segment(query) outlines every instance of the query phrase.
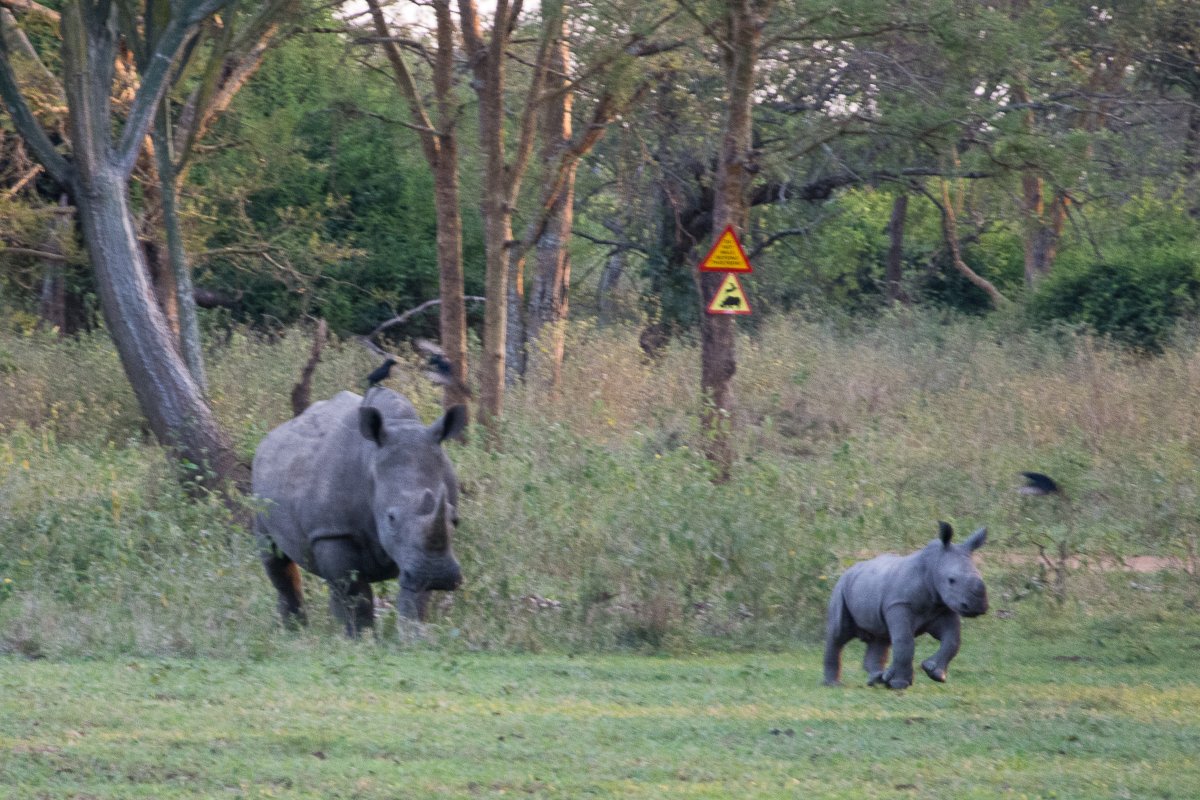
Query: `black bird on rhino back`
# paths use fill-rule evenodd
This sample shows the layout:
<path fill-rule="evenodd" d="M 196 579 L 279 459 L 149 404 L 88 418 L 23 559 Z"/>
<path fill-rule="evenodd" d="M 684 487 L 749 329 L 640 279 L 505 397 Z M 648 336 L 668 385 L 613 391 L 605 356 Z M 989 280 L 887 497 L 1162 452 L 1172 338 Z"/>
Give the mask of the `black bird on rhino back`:
<path fill-rule="evenodd" d="M 319 575 L 329 584 L 331 608 L 351 636 L 374 623 L 372 582 L 399 578 L 398 611 L 406 617 L 423 619 L 430 590 L 455 590 L 462 582 L 461 570 L 452 550 L 452 533 L 457 523 L 458 478 L 440 443 L 461 433 L 466 423 L 466 408 L 455 405 L 432 425 L 424 426 L 411 402 L 391 389 L 372 387 L 365 399 L 345 390 L 329 400 L 312 404 L 304 413 L 272 430 L 257 447 L 252 474 L 253 493 L 266 504 L 255 520 L 255 533 L 267 573 L 279 596 L 279 609 L 286 622 L 305 621 L 298 566 Z"/>
<path fill-rule="evenodd" d="M 939 536 L 923 549 L 904 557 L 889 554 L 852 565 L 836 582 L 829 605 L 823 679 L 827 685 L 840 685 L 841 650 L 852 638 L 861 638 L 867 645 L 863 664 L 870 685 L 882 684 L 893 689 L 907 688 L 913 681 L 914 637 L 927 632 L 941 643 L 937 653 L 920 664 L 930 679 L 944 683 L 948 666 L 959 650 L 961 638 L 961 616 L 973 617 L 986 613 L 988 606 L 986 587 L 972 560 L 972 553 L 986 542 L 987 528 L 980 528 L 961 545 L 950 543 L 954 532 L 949 524 L 939 521 Z M 889 647 L 894 651 L 891 666 L 884 669 Z"/>

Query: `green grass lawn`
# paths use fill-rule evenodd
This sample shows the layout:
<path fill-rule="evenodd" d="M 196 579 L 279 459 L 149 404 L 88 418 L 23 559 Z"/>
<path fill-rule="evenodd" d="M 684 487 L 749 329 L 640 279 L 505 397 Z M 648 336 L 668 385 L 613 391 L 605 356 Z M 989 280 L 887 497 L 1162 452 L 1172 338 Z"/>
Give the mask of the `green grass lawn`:
<path fill-rule="evenodd" d="M 846 689 L 820 686 L 820 648 L 805 645 L 791 652 L 706 655 L 520 655 L 398 649 L 372 642 L 284 641 L 264 660 L 0 660 L 0 794 L 6 798 L 169 798 L 214 797 L 373 798 L 513 796 L 522 797 L 923 797 L 1195 798 L 1200 795 L 1200 687 L 1193 668 L 1200 642 L 1194 618 L 1099 620 L 1062 613 L 1037 622 L 1040 633 L 1030 637 L 1032 610 L 1016 619 L 983 618 L 966 624 L 964 648 L 944 686 L 923 679 L 902 694 L 865 688 L 858 678 L 862 645 L 851 644 L 845 654 Z M 919 659 L 935 644 L 925 638 L 917 649 Z"/>

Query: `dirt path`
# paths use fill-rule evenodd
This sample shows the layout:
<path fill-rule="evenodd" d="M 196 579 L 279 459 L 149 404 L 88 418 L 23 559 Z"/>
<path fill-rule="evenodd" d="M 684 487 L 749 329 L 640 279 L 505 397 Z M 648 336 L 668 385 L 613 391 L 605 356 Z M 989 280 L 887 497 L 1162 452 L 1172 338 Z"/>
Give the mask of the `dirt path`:
<path fill-rule="evenodd" d="M 1074 556 L 1067 559 L 1066 566 L 1071 570 L 1108 571 L 1126 571 L 1134 573 L 1152 573 L 1162 571 L 1177 571 L 1195 575 L 1195 564 L 1190 567 L 1183 558 L 1145 555 L 1137 555 L 1119 559 L 1114 557 L 1086 558 Z M 994 553 L 986 554 L 981 552 L 976 556 L 978 563 L 985 564 L 991 562 L 1016 566 L 1042 563 L 1046 563 L 1039 555 L 1019 553 Z"/>

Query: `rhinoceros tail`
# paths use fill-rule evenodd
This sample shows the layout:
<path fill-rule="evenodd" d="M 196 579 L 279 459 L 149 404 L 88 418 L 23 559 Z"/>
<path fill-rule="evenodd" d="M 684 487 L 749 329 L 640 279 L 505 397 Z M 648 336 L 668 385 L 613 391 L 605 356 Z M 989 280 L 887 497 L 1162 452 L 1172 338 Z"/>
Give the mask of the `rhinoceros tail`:
<path fill-rule="evenodd" d="M 841 659 L 841 651 L 845 644 L 853 638 L 853 624 L 846 607 L 841 581 L 834 588 L 828 608 L 825 650 L 823 662 L 825 684 L 831 686 L 840 685 Z"/>

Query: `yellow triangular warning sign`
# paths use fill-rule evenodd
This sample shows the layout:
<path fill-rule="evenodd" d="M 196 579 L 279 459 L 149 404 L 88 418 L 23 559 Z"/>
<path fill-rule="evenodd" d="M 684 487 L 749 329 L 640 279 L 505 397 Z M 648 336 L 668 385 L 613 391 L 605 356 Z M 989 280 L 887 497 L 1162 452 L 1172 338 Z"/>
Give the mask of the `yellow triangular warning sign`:
<path fill-rule="evenodd" d="M 706 257 L 700 262 L 699 271 L 707 271 L 750 273 L 753 270 L 732 226 L 727 226 L 719 237 Z"/>
<path fill-rule="evenodd" d="M 708 314 L 730 314 L 741 315 L 750 314 L 751 312 L 745 292 L 736 274 L 727 274 L 707 308 Z"/>

